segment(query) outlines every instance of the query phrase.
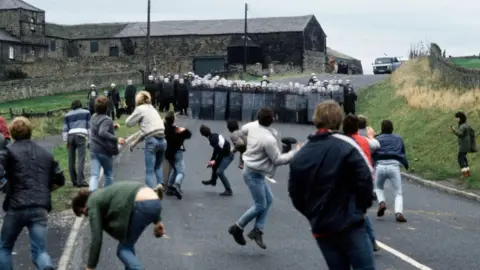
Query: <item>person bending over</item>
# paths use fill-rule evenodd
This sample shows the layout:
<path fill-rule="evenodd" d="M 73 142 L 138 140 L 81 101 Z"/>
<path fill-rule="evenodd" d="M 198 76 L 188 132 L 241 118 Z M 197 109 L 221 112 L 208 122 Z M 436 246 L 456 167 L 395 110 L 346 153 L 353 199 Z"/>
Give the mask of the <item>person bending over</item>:
<path fill-rule="evenodd" d="M 238 122 L 235 120 L 229 120 L 227 123 L 227 128 L 231 134 L 230 133 L 230 138 L 232 142 L 233 145 L 232 150 L 233 153 L 238 152 L 240 153 L 239 163 L 238 167 L 242 170 L 244 165 L 243 158 L 243 154 L 246 150 L 247 144 L 247 138 L 239 128 Z"/>

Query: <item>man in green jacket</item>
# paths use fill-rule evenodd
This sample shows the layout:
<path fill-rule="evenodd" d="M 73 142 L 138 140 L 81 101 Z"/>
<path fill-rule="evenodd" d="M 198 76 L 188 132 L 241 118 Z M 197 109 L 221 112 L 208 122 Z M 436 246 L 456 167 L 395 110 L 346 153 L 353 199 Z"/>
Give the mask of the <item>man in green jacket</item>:
<path fill-rule="evenodd" d="M 161 221 L 161 200 L 163 197 L 163 185 L 158 185 L 154 190 L 138 182 L 118 182 L 103 189 L 92 192 L 85 189 L 80 190 L 76 196 L 72 199 L 72 208 L 76 216 L 88 216 L 91 228 L 91 241 L 88 261 L 87 266 L 87 270 L 93 269 L 97 266 L 100 255 L 103 236 L 103 231 L 106 231 L 110 236 L 119 241 L 118 249 L 117 253 L 119 258 L 124 264 L 126 269 L 137 270 L 144 269 L 135 254 L 134 249 L 135 244 L 145 229 L 152 223 L 154 224 L 154 235 L 158 238 L 163 236 L 164 232 L 164 227 Z"/>

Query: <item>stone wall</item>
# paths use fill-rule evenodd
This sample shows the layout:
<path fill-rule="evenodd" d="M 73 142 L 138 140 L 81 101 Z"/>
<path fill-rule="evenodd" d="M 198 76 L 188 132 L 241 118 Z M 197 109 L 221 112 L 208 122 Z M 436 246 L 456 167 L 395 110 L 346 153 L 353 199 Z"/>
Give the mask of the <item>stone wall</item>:
<path fill-rule="evenodd" d="M 440 72 L 443 84 L 456 87 L 471 89 L 476 89 L 480 88 L 480 70 L 476 69 L 470 69 L 459 66 L 448 60 L 442 57 L 442 51 L 440 47 L 436 44 L 432 43 L 430 48 L 429 63 L 431 69 Z"/>
<path fill-rule="evenodd" d="M 40 78 L 17 80 L 0 82 L 0 102 L 32 98 L 40 96 L 44 96 L 76 91 L 83 89 L 89 89 L 91 84 L 96 84 L 98 88 L 109 87 L 112 82 L 121 85 L 125 84 L 127 79 L 132 79 L 134 84 L 142 84 L 142 75 L 138 72 L 124 72 L 120 73 L 101 74 L 94 76 L 88 75 L 65 77 Z"/>
<path fill-rule="evenodd" d="M 326 56 L 327 55 L 323 52 L 313 51 L 307 50 L 304 52 L 303 59 L 303 69 L 306 71 L 312 71 L 317 73 L 321 73 L 326 72 L 326 67 L 328 63 Z"/>

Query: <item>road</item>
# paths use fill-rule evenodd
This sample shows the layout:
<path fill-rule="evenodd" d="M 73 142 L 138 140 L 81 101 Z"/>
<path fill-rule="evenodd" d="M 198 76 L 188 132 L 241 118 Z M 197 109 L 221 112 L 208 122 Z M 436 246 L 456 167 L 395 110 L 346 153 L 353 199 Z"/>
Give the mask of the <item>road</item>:
<path fill-rule="evenodd" d="M 338 74 L 332 75 L 322 74 L 318 74 L 317 77 L 319 81 L 330 80 L 335 79 L 350 80 L 352 84 L 356 90 L 363 88 L 381 81 L 386 79 L 390 75 L 346 75 Z M 292 78 L 279 79 L 281 80 L 275 80 L 275 82 L 287 83 L 290 82 L 296 82 L 301 83 L 306 85 L 311 76 L 306 77 Z"/>
<path fill-rule="evenodd" d="M 233 162 L 226 172 L 233 186 L 234 196 L 226 199 L 217 195 L 224 190 L 220 187 L 204 187 L 199 181 L 208 179 L 210 171 L 205 166 L 212 151 L 206 140 L 199 135 L 198 129 L 201 124 L 208 124 L 214 131 L 229 136 L 224 122 L 204 121 L 181 119 L 179 124 L 194 131 L 194 137 L 187 142 L 185 158 L 187 167 L 183 201 L 169 196 L 164 202 L 164 220 L 166 228 L 166 236 L 162 239 L 152 238 L 151 227 L 147 230 L 137 243 L 136 252 L 145 265 L 146 269 L 199 270 L 226 269 L 232 270 L 257 269 L 327 269 L 322 256 L 310 234 L 307 221 L 294 210 L 287 193 L 287 179 L 288 167 L 279 168 L 275 177 L 278 183 L 271 185 L 275 198 L 266 226 L 264 238 L 268 247 L 265 251 L 250 242 L 244 247 L 237 245 L 226 230 L 252 203 L 250 195 L 242 179 L 240 171 L 237 167 L 238 159 Z M 391 207 L 387 212 L 386 216 L 380 220 L 375 217 L 376 203 L 369 212 L 379 241 L 432 269 L 441 270 L 466 270 L 477 269 L 480 262 L 480 250 L 476 247 L 480 241 L 479 227 L 480 215 L 477 203 L 418 186 L 405 181 L 404 186 L 405 215 L 409 222 L 404 224 L 396 224 Z M 143 149 L 138 149 L 125 155 L 115 173 L 116 181 L 144 181 Z M 104 236 L 101 259 L 98 269 L 111 270 L 123 269 L 116 255 L 116 242 L 108 236 Z M 391 253 L 381 249 L 376 256 L 377 270 L 396 269 L 402 270 L 418 269 Z M 290 136 L 302 141 L 314 129 L 309 126 L 274 124 L 283 136 Z M 387 186 L 388 205 L 393 206 L 392 190 Z M 77 248 L 82 251 L 86 258 L 86 246 Z M 88 228 L 84 228 L 84 234 L 89 234 Z M 75 265 L 84 265 L 77 261 Z"/>

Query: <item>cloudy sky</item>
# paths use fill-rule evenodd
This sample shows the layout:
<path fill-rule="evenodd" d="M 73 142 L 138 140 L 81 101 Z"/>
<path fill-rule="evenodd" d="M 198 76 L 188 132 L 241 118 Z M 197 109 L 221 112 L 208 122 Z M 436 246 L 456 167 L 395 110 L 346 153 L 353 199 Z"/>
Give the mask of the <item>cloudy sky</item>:
<path fill-rule="evenodd" d="M 282 1 L 274 0 L 256 0 L 249 3 L 249 17 L 292 16 L 314 14 L 327 34 L 327 46 L 362 60 L 365 73 L 372 73 L 371 64 L 375 57 L 384 55 L 407 57 L 410 44 L 422 42 L 435 42 L 451 56 L 480 54 L 479 20 L 480 1 L 466 0 L 404 0 L 400 1 L 368 0 L 317 1 L 309 0 Z M 31 4 L 46 11 L 46 21 L 65 24 L 115 22 L 146 21 L 147 0 L 85 0 L 81 1 L 67 0 L 25 0 Z M 158 21 L 163 20 L 212 19 L 231 18 L 243 18 L 245 1 L 235 0 L 192 0 L 168 1 L 152 0 L 152 20 Z"/>

